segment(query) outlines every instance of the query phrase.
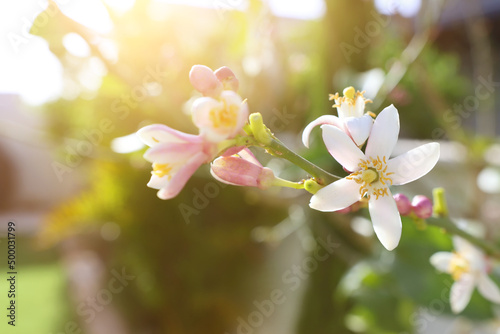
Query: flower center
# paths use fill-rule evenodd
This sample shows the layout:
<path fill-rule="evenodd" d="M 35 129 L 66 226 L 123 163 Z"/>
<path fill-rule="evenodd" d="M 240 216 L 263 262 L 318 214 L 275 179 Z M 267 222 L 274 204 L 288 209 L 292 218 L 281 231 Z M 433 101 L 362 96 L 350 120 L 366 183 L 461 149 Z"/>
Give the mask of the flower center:
<path fill-rule="evenodd" d="M 362 171 L 361 178 L 365 183 L 370 184 L 379 180 L 379 175 L 377 171 L 372 167 L 368 167 L 366 170 Z"/>
<path fill-rule="evenodd" d="M 466 273 L 470 272 L 470 264 L 468 260 L 466 259 L 461 255 L 457 253 L 455 253 L 450 262 L 449 266 L 449 270 L 454 280 L 459 280 L 464 273 Z"/>
<path fill-rule="evenodd" d="M 229 105 L 224 101 L 224 107 L 220 109 L 215 109 L 211 110 L 209 116 L 210 120 L 215 128 L 233 128 L 236 126 L 238 115 L 239 107 L 233 104 Z"/>
<path fill-rule="evenodd" d="M 346 177 L 346 179 L 353 180 L 360 185 L 360 193 L 363 198 L 366 194 L 369 200 L 373 194 L 377 199 L 380 197 L 389 196 L 388 189 L 388 183 L 392 184 L 393 182 L 389 175 L 395 174 L 392 172 L 387 172 L 388 165 L 387 167 L 386 157 L 381 157 L 374 158 L 370 157 L 366 160 L 362 160 L 358 165 L 360 169 Z"/>
<path fill-rule="evenodd" d="M 162 177 L 166 175 L 167 175 L 169 180 L 171 179 L 171 172 L 173 167 L 168 164 L 165 164 L 153 163 L 153 170 L 151 173 L 161 178 Z"/>

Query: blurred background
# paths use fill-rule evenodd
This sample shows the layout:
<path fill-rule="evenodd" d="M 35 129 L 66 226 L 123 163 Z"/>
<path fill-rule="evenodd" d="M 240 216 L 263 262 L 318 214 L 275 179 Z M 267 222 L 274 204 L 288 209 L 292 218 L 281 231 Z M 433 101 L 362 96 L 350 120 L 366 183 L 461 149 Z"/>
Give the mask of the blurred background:
<path fill-rule="evenodd" d="M 376 113 L 393 102 L 402 117 L 399 153 L 430 140 L 442 143 L 442 160 L 429 175 L 415 183 L 397 189 L 410 197 L 419 193 L 430 197 L 433 187 L 446 187 L 452 216 L 492 241 L 499 240 L 500 157 L 498 103 L 500 40 L 500 2 L 493 0 L 293 0 L 80 0 L 0 2 L 0 289 L 1 310 L 7 308 L 7 221 L 16 222 L 18 286 L 16 328 L 9 326 L 2 310 L 1 332 L 30 334 L 71 333 L 99 334 L 214 333 L 220 334 L 431 333 L 499 333 L 500 311 L 475 292 L 468 308 L 458 317 L 451 315 L 448 302 L 451 277 L 437 273 L 428 260 L 435 251 L 452 249 L 450 238 L 435 227 L 424 229 L 405 219 L 401 244 L 393 253 L 385 250 L 374 236 L 366 211 L 346 215 L 315 212 L 308 208 L 310 195 L 303 191 L 273 189 L 265 191 L 223 185 L 212 179 L 204 165 L 174 200 L 158 200 L 155 190 L 146 187 L 151 168 L 133 134 L 142 126 L 159 122 L 189 133 L 197 132 L 189 118 L 190 104 L 197 95 L 187 77 L 193 64 L 204 64 L 214 69 L 228 65 L 240 79 L 240 95 L 248 100 L 250 112 L 262 112 L 266 123 L 288 146 L 325 169 L 343 175 L 343 171 L 328 154 L 316 129 L 310 151 L 301 145 L 300 134 L 305 125 L 322 114 L 336 114 L 327 96 L 352 85 L 374 101 L 366 108 Z M 303 171 L 255 150 L 258 157 L 281 177 L 297 181 L 307 176 Z M 499 282 L 500 270 L 494 266 L 492 277 Z"/>

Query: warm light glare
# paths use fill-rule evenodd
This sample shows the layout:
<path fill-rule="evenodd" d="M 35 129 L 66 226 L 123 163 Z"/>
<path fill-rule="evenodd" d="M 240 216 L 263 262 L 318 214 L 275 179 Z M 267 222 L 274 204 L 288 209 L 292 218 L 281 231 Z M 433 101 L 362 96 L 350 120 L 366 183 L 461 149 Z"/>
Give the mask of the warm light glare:
<path fill-rule="evenodd" d="M 71 54 L 78 57 L 88 57 L 90 54 L 90 48 L 86 41 L 79 35 L 75 33 L 67 33 L 63 38 L 63 44 L 67 51 Z"/>
<path fill-rule="evenodd" d="M 124 13 L 129 10 L 134 6 L 135 2 L 135 0 L 104 0 L 104 3 L 117 13 L 120 14 Z"/>
<path fill-rule="evenodd" d="M 274 15 L 298 19 L 308 20 L 312 20 L 320 18 L 323 16 L 326 9 L 325 5 L 324 0 L 311 0 L 307 1 L 295 0 L 268 0 L 269 5 Z"/>
<path fill-rule="evenodd" d="M 412 17 L 416 15 L 420 9 L 421 5 L 421 0 L 375 0 L 375 5 L 378 11 L 383 14 L 386 15 L 400 14 L 404 17 Z"/>

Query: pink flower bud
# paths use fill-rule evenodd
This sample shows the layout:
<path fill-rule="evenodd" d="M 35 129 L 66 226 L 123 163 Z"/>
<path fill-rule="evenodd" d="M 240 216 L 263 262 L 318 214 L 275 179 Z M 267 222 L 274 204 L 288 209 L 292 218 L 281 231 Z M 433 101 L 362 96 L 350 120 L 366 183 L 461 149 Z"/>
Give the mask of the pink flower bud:
<path fill-rule="evenodd" d="M 347 214 L 351 212 L 351 206 L 348 206 L 348 207 L 334 211 L 337 213 L 342 214 Z"/>
<path fill-rule="evenodd" d="M 194 65 L 189 73 L 189 77 L 190 81 L 194 88 L 206 96 L 217 97 L 219 96 L 223 89 L 222 84 L 214 73 L 209 67 L 202 65 Z"/>
<path fill-rule="evenodd" d="M 396 202 L 399 213 L 404 216 L 410 214 L 412 207 L 410 201 L 406 195 L 399 193 L 393 196 Z"/>
<path fill-rule="evenodd" d="M 412 203 L 412 209 L 416 216 L 422 219 L 426 219 L 432 216 L 433 209 L 433 205 L 430 199 L 425 196 L 421 195 L 418 195 L 413 198 Z"/>
<path fill-rule="evenodd" d="M 271 169 L 262 166 L 248 149 L 244 149 L 236 155 L 216 158 L 211 165 L 211 173 L 216 179 L 224 183 L 234 185 L 256 187 L 263 189 L 269 188 L 275 179 L 274 174 Z"/>
<path fill-rule="evenodd" d="M 237 92 L 239 87 L 239 82 L 235 75 L 231 69 L 225 66 L 218 69 L 214 72 L 219 81 L 221 82 L 224 88 L 224 90 L 231 90 Z"/>

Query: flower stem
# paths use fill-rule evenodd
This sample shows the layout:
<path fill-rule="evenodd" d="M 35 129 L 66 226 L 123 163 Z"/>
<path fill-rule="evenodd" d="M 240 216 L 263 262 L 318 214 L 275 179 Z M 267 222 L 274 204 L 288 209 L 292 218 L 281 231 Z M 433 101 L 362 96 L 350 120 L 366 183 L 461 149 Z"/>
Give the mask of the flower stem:
<path fill-rule="evenodd" d="M 326 185 L 340 179 L 340 177 L 331 174 L 325 171 L 319 167 L 305 159 L 291 150 L 275 137 L 273 135 L 273 138 L 269 144 L 264 146 L 270 154 L 287 160 L 306 171 L 313 177 L 314 177 L 319 184 Z"/>
<path fill-rule="evenodd" d="M 500 249 L 495 245 L 485 240 L 480 239 L 476 237 L 457 227 L 449 218 L 443 217 L 432 217 L 426 220 L 427 224 L 439 227 L 443 229 L 450 234 L 456 235 L 465 239 L 476 246 L 480 248 L 487 254 L 500 260 Z"/>
<path fill-rule="evenodd" d="M 304 184 L 305 183 L 301 182 L 298 183 L 286 180 L 276 177 L 273 182 L 272 184 L 273 186 L 286 187 L 296 189 L 304 189 Z"/>

